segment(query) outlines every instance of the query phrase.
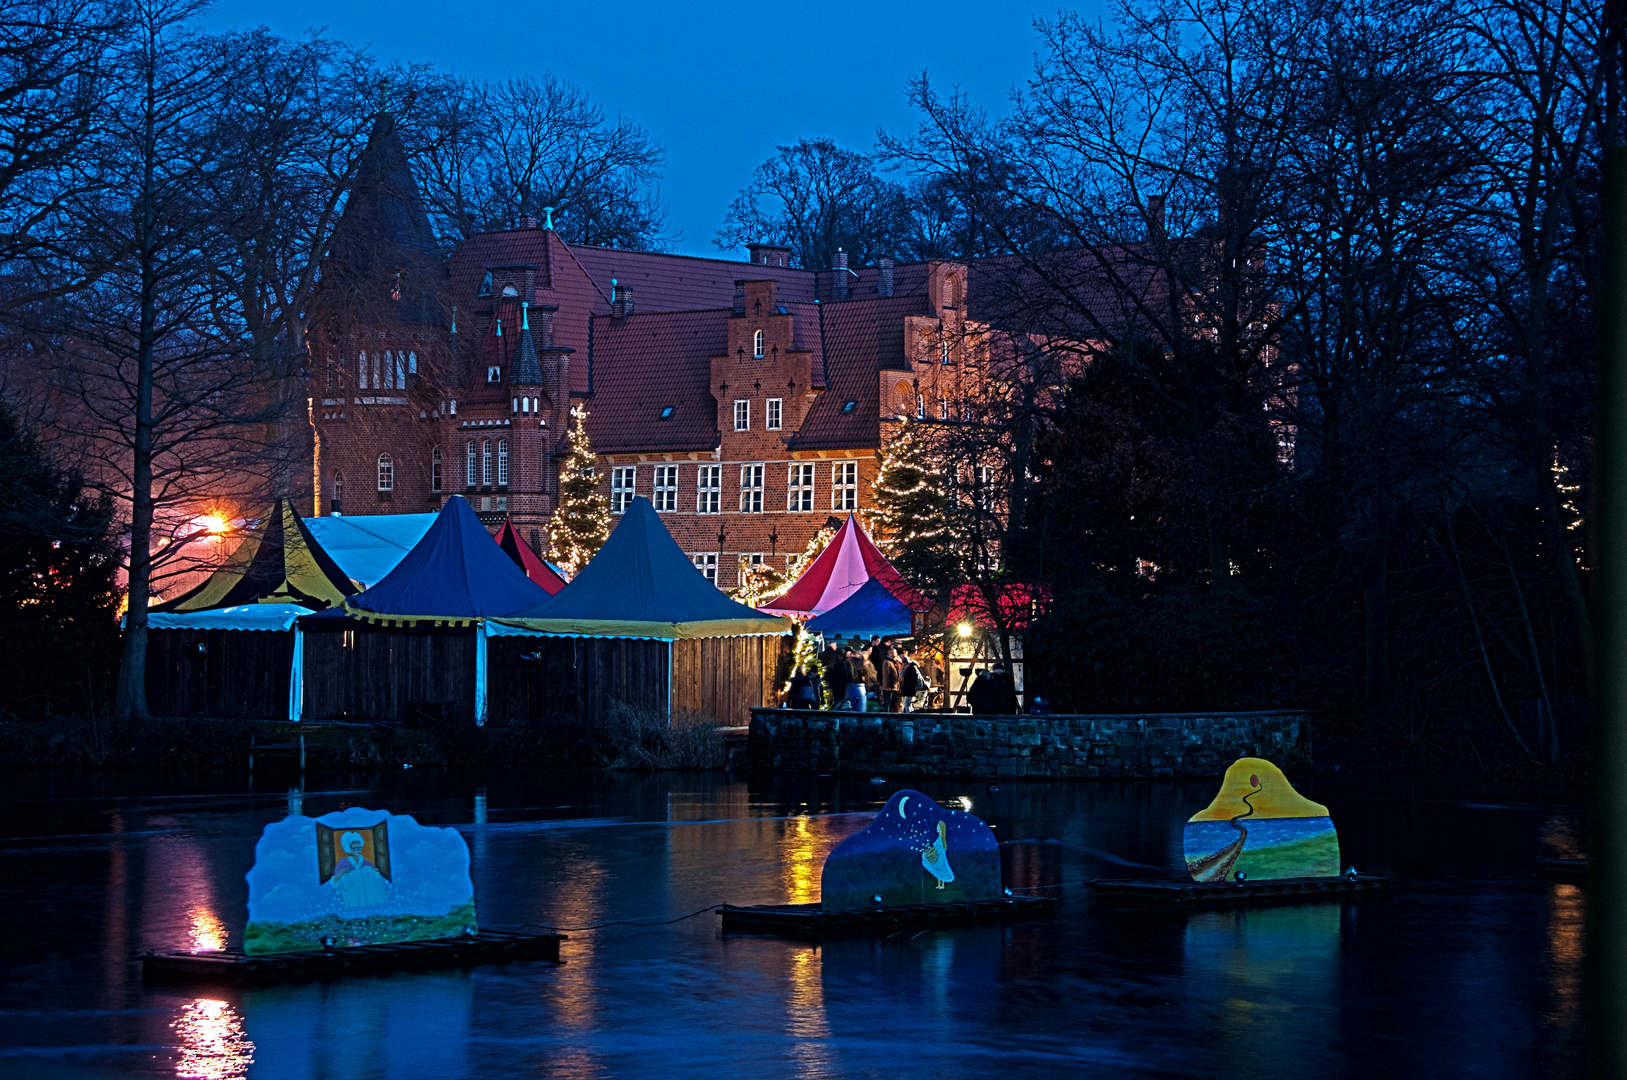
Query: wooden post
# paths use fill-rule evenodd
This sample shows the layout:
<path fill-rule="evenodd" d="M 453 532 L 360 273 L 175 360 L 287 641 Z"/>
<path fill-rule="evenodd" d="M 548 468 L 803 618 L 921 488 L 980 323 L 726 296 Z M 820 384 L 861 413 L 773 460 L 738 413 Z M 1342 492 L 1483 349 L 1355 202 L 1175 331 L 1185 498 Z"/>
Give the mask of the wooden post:
<path fill-rule="evenodd" d="M 304 773 L 306 765 L 306 754 L 305 737 L 302 733 L 299 737 L 299 762 L 301 775 Z"/>
<path fill-rule="evenodd" d="M 1603 289 L 1594 306 L 1602 324 L 1598 385 L 1595 508 L 1594 649 L 1590 703 L 1590 877 L 1586 906 L 1588 929 L 1586 955 L 1590 978 L 1586 996 L 1589 1007 L 1590 1075 L 1596 1078 L 1627 1078 L 1627 149 L 1610 144 L 1604 152 Z"/>

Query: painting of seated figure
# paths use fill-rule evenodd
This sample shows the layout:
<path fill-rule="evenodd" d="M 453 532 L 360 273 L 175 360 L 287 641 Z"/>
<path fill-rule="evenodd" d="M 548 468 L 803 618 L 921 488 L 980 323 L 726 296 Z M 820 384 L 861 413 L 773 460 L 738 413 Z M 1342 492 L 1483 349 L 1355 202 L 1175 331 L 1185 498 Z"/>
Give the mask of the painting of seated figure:
<path fill-rule="evenodd" d="M 1270 762 L 1259 758 L 1242 758 L 1231 764 L 1226 773 L 1219 793 L 1207 808 L 1192 816 L 1184 829 L 1184 857 L 1189 874 L 1197 882 L 1260 881 L 1289 878 L 1338 876 L 1340 852 L 1337 834 L 1327 808 L 1298 794 L 1282 772 Z"/>
<path fill-rule="evenodd" d="M 821 906 L 826 910 L 967 900 L 992 900 L 1003 895 L 998 845 L 989 826 L 964 809 L 946 809 L 919 791 L 899 790 L 866 828 L 842 841 L 825 860 L 821 881 Z"/>
<path fill-rule="evenodd" d="M 244 951 L 249 955 L 454 937 L 477 931 L 467 843 L 455 829 L 421 826 L 410 816 L 354 807 L 314 819 L 295 814 L 267 826 L 256 848 L 256 861 L 249 873 L 249 917 L 244 936 Z"/>

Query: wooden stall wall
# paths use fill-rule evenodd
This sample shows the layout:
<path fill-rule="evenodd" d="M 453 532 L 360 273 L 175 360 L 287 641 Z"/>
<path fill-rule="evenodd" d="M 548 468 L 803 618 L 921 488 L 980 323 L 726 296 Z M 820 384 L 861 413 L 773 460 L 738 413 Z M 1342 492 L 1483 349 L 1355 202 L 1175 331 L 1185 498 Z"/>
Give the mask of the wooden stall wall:
<path fill-rule="evenodd" d="M 304 718 L 330 720 L 420 722 L 436 719 L 472 724 L 474 719 L 474 681 L 475 635 L 473 628 L 384 628 L 359 623 L 337 629 L 305 630 Z"/>
<path fill-rule="evenodd" d="M 294 631 L 149 629 L 146 680 L 149 709 L 153 716 L 231 719 L 287 719 Z"/>
<path fill-rule="evenodd" d="M 667 690 L 667 643 L 640 639 L 544 637 L 495 637 L 488 640 L 488 720 L 497 724 L 507 719 L 545 720 L 590 728 L 604 728 L 613 701 L 665 713 Z"/>
<path fill-rule="evenodd" d="M 781 652 L 788 638 L 762 636 L 679 640 L 673 643 L 673 712 L 692 712 L 715 719 L 722 726 L 744 726 L 750 723 L 750 709 L 775 704 L 774 679 Z"/>

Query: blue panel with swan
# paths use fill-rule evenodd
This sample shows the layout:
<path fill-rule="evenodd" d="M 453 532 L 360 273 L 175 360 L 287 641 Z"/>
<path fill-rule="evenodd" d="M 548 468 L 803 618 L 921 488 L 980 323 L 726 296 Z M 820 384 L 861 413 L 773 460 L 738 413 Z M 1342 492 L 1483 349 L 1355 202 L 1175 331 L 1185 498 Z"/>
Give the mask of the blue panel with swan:
<path fill-rule="evenodd" d="M 905 789 L 895 793 L 869 826 L 846 839 L 830 853 L 823 867 L 821 905 L 825 910 L 940 902 L 999 899 L 1003 894 L 998 845 L 990 826 L 966 810 L 946 809 L 921 792 Z"/>

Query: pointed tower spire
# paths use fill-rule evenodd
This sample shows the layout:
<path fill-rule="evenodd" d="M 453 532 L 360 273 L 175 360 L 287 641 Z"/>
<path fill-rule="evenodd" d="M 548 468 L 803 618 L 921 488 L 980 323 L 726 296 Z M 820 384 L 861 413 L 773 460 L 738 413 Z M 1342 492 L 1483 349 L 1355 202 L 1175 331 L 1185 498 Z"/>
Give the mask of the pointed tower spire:
<path fill-rule="evenodd" d="M 520 333 L 516 360 L 511 369 L 510 380 L 515 385 L 535 386 L 541 383 L 541 367 L 528 322 L 528 302 L 522 302 L 522 325 Z"/>

